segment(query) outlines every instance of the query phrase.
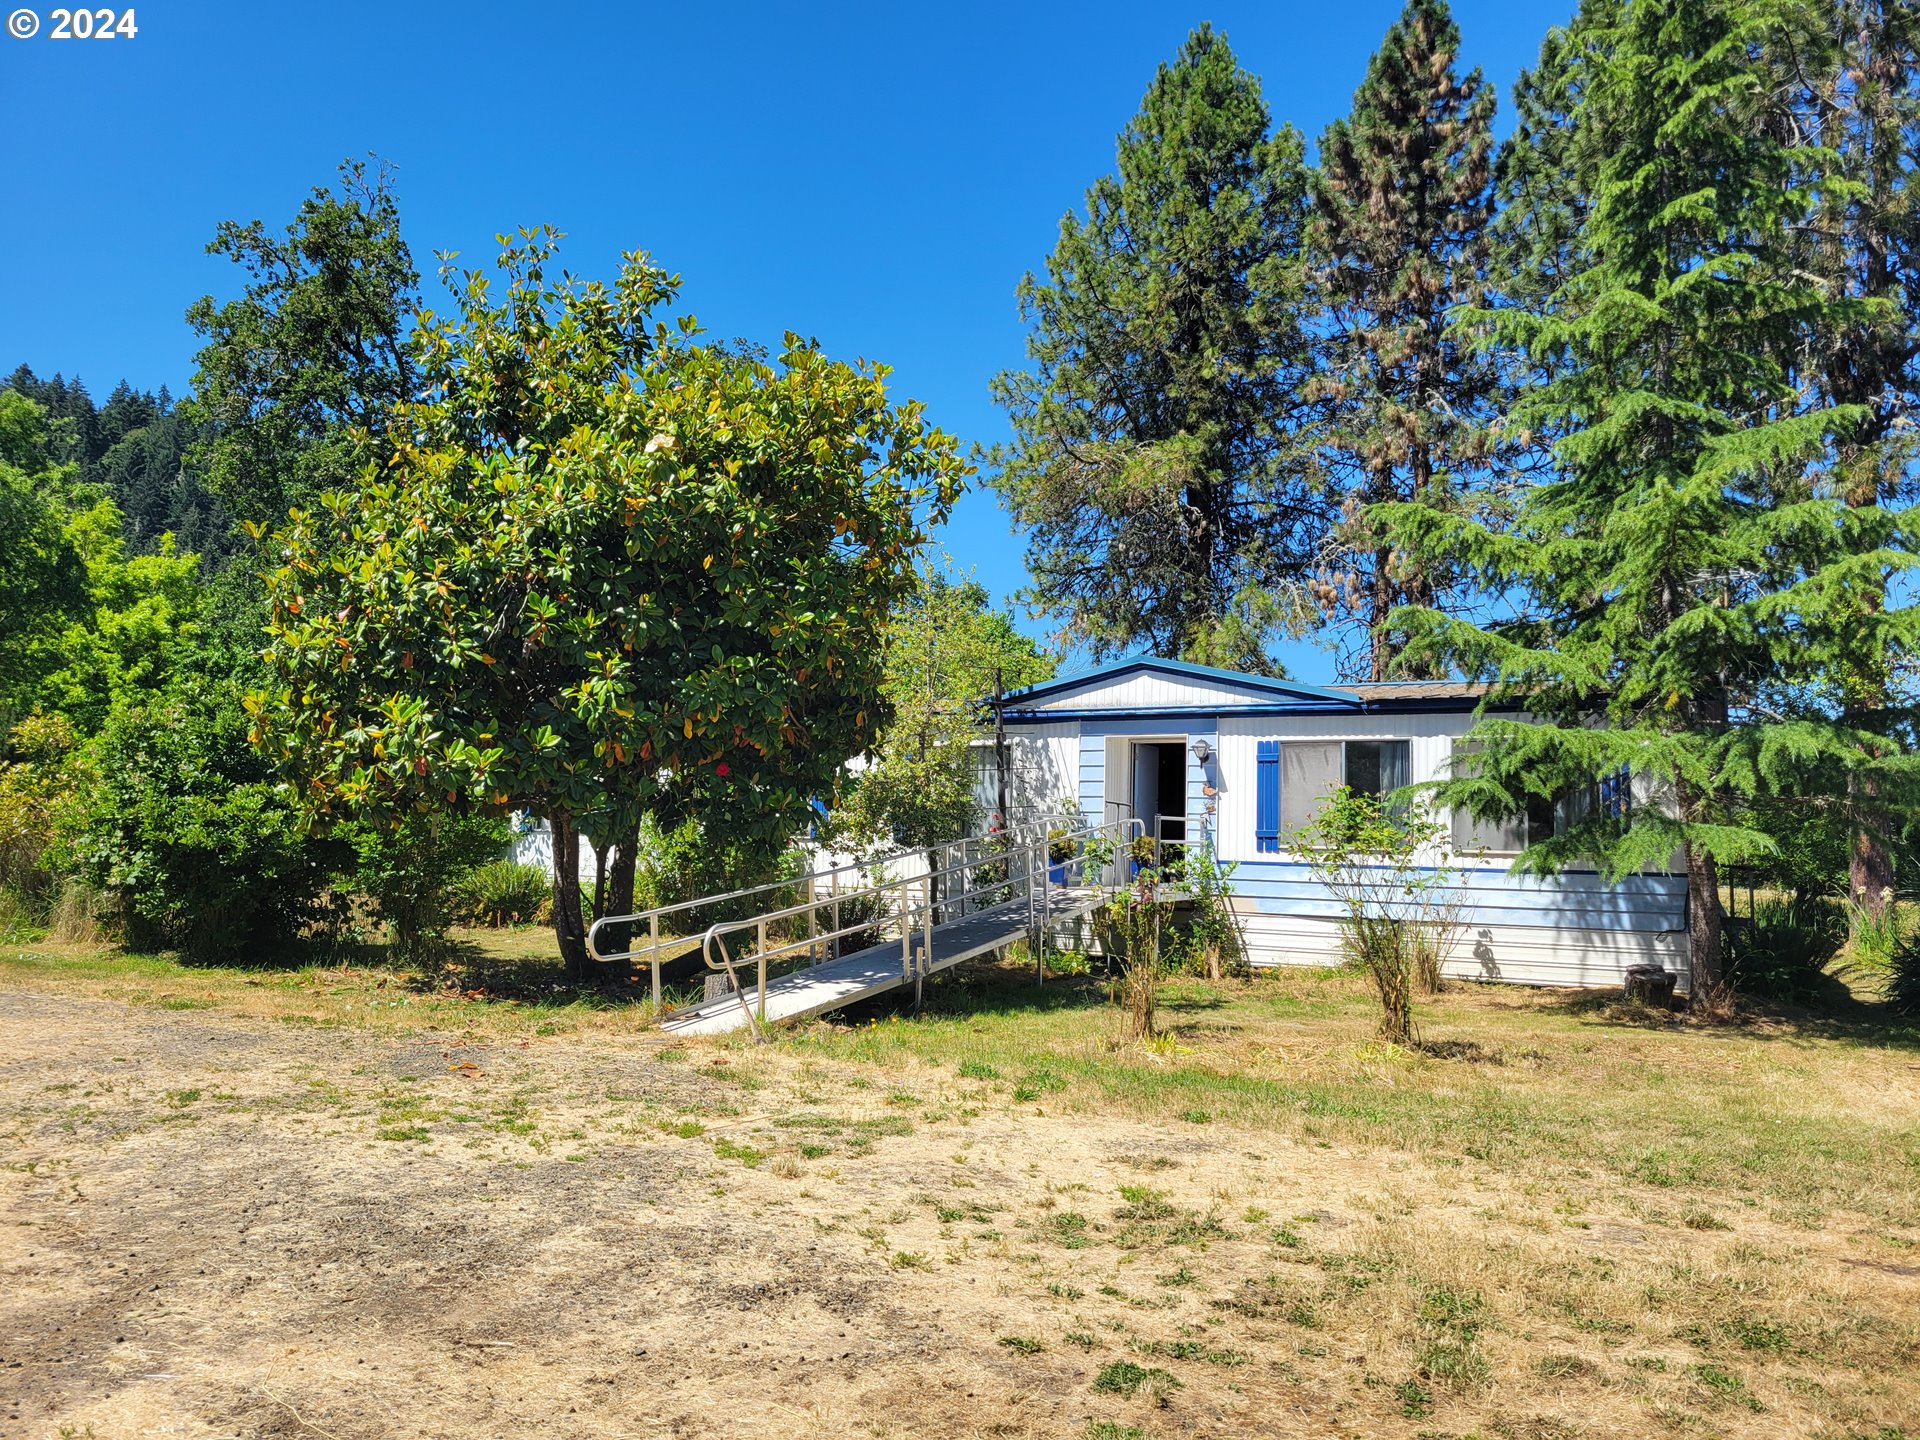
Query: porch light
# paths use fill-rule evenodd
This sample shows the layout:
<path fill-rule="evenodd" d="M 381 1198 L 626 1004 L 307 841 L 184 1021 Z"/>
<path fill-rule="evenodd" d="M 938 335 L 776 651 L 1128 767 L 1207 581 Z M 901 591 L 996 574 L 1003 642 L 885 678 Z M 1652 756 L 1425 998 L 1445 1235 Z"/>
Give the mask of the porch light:
<path fill-rule="evenodd" d="M 1203 738 L 1194 740 L 1191 750 L 1197 762 L 1203 766 L 1213 757 L 1213 750 L 1209 742 Z"/>

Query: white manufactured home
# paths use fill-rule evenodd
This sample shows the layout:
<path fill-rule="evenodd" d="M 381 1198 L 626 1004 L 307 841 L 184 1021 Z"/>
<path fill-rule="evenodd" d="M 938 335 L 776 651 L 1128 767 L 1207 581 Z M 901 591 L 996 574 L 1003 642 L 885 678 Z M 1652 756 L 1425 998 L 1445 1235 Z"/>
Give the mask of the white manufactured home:
<path fill-rule="evenodd" d="M 1472 727 L 1480 692 L 1455 682 L 1402 682 L 1320 687 L 1157 659 L 1135 658 L 1012 692 L 1003 703 L 1012 816 L 1077 810 L 1089 824 L 1133 816 L 1164 839 L 1208 843 L 1222 862 L 1232 862 L 1234 899 L 1253 964 L 1334 964 L 1341 905 L 1285 846 L 1326 794 L 1341 785 L 1374 795 L 1447 776 L 1455 745 Z M 1462 929 L 1445 969 L 1457 977 L 1551 986 L 1618 986 L 1632 964 L 1662 964 L 1687 988 L 1686 878 L 1679 874 L 1639 874 L 1616 883 L 1592 871 L 1569 871 L 1550 878 L 1514 874 L 1511 867 L 1529 832 L 1557 821 L 1551 810 L 1517 822 L 1485 825 L 1462 811 L 1451 816 L 1452 853 L 1421 858 L 1461 867 Z M 1624 776 L 1598 786 L 1602 804 L 1633 804 L 1632 787 Z M 980 798 L 990 810 L 998 775 L 985 767 Z"/>

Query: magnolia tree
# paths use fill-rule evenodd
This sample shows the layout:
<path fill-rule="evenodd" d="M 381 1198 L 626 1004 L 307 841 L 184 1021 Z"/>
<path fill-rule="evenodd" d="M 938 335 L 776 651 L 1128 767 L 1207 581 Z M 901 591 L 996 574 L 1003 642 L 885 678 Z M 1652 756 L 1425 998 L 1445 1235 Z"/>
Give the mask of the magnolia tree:
<path fill-rule="evenodd" d="M 968 471 L 952 438 L 925 423 L 920 405 L 888 400 L 885 367 L 836 363 L 793 335 L 772 363 L 697 343 L 691 318 L 670 327 L 657 318 L 679 283 L 634 252 L 611 285 L 546 276 L 558 236 L 542 229 L 503 243 L 501 295 L 484 271 L 459 275 L 452 318 L 423 315 L 413 349 L 422 386 L 388 427 L 385 459 L 274 534 L 280 566 L 269 582 L 272 690 L 252 697 L 257 740 L 291 766 L 310 812 L 402 819 L 418 812 L 532 810 L 550 821 L 555 847 L 554 923 L 563 959 L 576 976 L 588 970 L 576 837 L 630 849 L 642 816 L 697 814 L 729 836 L 777 847 L 885 721 L 881 633 L 890 609 L 910 588 L 926 525 L 943 518 Z"/>

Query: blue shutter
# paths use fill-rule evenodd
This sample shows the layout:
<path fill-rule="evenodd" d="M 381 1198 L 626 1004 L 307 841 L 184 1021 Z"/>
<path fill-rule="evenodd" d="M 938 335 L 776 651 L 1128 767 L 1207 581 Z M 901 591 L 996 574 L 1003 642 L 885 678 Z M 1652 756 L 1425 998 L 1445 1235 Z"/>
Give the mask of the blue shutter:
<path fill-rule="evenodd" d="M 1276 853 L 1280 850 L 1279 837 L 1281 808 L 1280 803 L 1280 742 L 1276 740 L 1258 741 L 1257 754 L 1256 818 L 1256 852 L 1261 853 Z"/>

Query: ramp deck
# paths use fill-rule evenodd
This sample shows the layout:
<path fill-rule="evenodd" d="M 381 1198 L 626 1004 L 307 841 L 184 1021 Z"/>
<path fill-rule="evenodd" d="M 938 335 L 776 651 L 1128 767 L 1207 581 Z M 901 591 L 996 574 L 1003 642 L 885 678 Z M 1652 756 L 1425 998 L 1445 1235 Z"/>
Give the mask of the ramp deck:
<path fill-rule="evenodd" d="M 910 984 L 914 978 L 939 972 L 1026 937 L 1031 912 L 1026 898 L 977 910 L 931 928 L 931 955 L 924 954 L 925 936 L 917 931 L 912 940 L 913 973 L 903 967 L 901 941 L 897 937 L 827 962 L 767 980 L 764 1019 L 768 1025 L 796 1021 Z M 742 989 L 665 1015 L 660 1022 L 664 1030 L 681 1035 L 720 1035 L 748 1026 L 748 1009 L 759 997 L 750 962 L 742 962 L 738 968 Z M 1107 893 L 1098 886 L 1051 887 L 1048 896 L 1047 919 L 1058 922 L 1089 913 L 1103 902 Z"/>

